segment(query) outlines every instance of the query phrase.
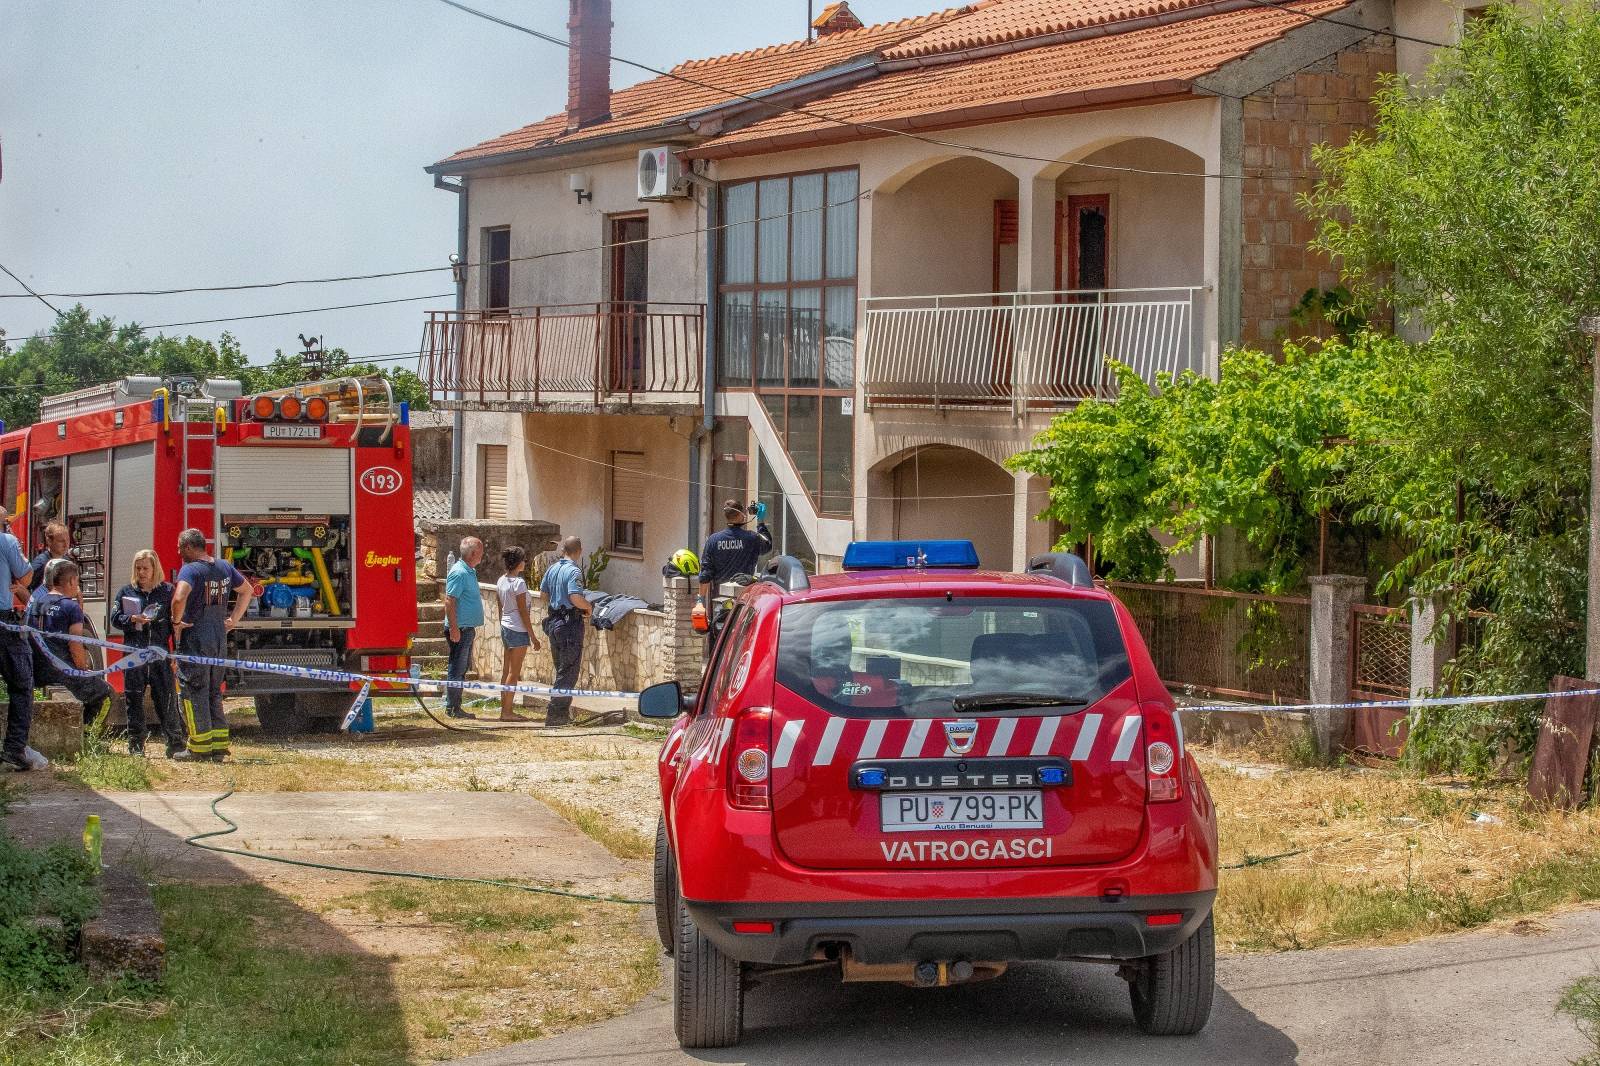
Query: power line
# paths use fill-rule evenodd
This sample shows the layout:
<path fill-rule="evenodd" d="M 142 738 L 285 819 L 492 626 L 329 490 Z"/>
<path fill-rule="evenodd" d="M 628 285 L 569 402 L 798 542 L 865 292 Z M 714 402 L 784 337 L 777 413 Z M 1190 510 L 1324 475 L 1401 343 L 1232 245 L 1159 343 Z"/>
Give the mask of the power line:
<path fill-rule="evenodd" d="M 1297 10 L 1278 0 L 1248 0 L 1258 6 L 1276 9 L 1307 19 L 1349 28 L 1363 30 L 1372 35 L 1384 36 L 1396 40 L 1439 48 L 1460 49 L 1460 44 L 1440 42 L 1398 33 L 1391 30 L 1374 29 L 1355 23 Z"/>
<path fill-rule="evenodd" d="M 7 267 L 0 263 L 0 270 L 9 276 L 26 290 L 27 294 L 43 303 L 52 311 L 59 315 L 61 311 L 42 295 L 37 292 Z"/>

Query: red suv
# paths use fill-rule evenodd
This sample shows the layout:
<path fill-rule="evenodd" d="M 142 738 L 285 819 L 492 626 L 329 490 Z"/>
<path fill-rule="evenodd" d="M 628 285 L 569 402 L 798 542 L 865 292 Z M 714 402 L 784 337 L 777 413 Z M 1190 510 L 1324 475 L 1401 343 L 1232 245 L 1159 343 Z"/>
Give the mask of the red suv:
<path fill-rule="evenodd" d="M 1014 960 L 1117 960 L 1130 986 L 1134 1021 L 1147 1034 L 1193 1034 L 1206 1024 L 1214 994 L 1212 908 L 1216 886 L 1216 826 L 1212 800 L 1184 743 L 1179 718 L 1129 614 L 1071 554 L 1040 555 L 1023 575 L 981 571 L 969 542 L 852 543 L 841 574 L 810 576 L 792 559 L 780 558 L 739 596 L 716 643 L 698 694 L 685 699 L 675 681 L 651 687 L 639 699 L 643 716 L 676 719 L 659 758 L 664 813 L 656 841 L 656 903 L 662 945 L 676 957 L 675 1024 L 683 1047 L 726 1047 L 741 1039 L 743 980 L 752 969 L 838 964 L 842 979 L 940 986 L 997 976 Z"/>

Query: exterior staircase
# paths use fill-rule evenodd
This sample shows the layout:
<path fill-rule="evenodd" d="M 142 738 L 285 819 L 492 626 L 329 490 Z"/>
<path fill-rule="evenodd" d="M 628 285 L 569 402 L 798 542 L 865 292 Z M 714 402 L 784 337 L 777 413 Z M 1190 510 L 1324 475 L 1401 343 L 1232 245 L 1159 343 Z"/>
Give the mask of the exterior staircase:
<path fill-rule="evenodd" d="M 412 646 L 412 662 L 420 669 L 422 676 L 443 677 L 447 670 L 448 650 L 445 635 L 445 606 L 443 600 L 443 581 L 418 579 L 417 590 L 419 623 L 417 635 Z"/>

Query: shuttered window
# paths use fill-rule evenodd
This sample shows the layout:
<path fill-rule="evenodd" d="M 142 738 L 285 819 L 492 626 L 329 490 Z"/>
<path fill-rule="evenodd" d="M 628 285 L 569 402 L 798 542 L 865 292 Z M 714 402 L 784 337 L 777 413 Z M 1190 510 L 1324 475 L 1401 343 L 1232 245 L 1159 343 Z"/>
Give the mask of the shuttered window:
<path fill-rule="evenodd" d="M 610 537 L 609 550 L 628 554 L 643 554 L 643 531 L 645 508 L 645 490 L 644 457 L 641 453 L 612 452 L 612 477 Z"/>
<path fill-rule="evenodd" d="M 507 519 L 507 447 L 503 445 L 479 445 L 480 490 L 479 497 L 479 517 L 486 519 Z"/>

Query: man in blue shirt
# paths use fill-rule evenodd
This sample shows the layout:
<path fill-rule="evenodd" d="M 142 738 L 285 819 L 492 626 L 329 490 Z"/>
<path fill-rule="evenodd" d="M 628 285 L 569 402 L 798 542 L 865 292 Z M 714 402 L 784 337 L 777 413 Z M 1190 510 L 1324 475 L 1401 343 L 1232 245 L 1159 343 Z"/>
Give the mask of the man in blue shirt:
<path fill-rule="evenodd" d="M 447 680 L 463 682 L 471 666 L 476 631 L 484 623 L 484 613 L 476 570 L 483 557 L 484 545 L 480 539 L 469 536 L 461 539 L 457 561 L 448 570 L 445 586 L 446 635 L 448 651 Z M 476 718 L 462 709 L 463 690 L 459 687 L 451 686 L 446 689 L 445 697 L 447 718 Z"/>
<path fill-rule="evenodd" d="M 204 535 L 199 529 L 189 529 L 180 534 L 178 549 L 184 565 L 180 568 L 172 600 L 172 611 L 180 654 L 220 659 L 227 655 L 227 635 L 245 615 L 254 593 L 241 574 L 229 563 L 209 556 Z M 224 762 L 231 744 L 222 697 L 226 666 L 180 661 L 178 665 L 181 707 L 188 732 L 187 751 L 172 756 Z M 231 611 L 228 602 L 230 595 L 235 599 Z"/>
<path fill-rule="evenodd" d="M 540 590 L 546 600 L 547 614 L 541 626 L 549 637 L 555 672 L 554 687 L 561 689 L 576 688 L 581 662 L 585 616 L 592 608 L 581 588 L 581 574 L 577 562 L 583 552 L 579 537 L 569 535 L 560 545 L 561 557 L 547 569 L 541 581 Z M 545 728 L 561 728 L 571 724 L 571 696 L 552 697 L 548 703 Z"/>
<path fill-rule="evenodd" d="M 80 568 L 73 560 L 63 558 L 50 560 L 43 594 L 30 599 L 29 624 L 49 635 L 45 641 L 54 657 L 81 671 L 90 669 L 90 660 L 85 645 L 65 637 L 85 635 L 86 618 L 80 603 Z M 103 676 L 76 676 L 63 672 L 47 658 L 40 658 L 41 669 L 35 670 L 35 685 L 40 686 L 50 684 L 63 686 L 81 703 L 84 723 L 87 727 L 97 720 L 114 692 Z"/>
<path fill-rule="evenodd" d="M 9 630 L 0 630 L 0 676 L 3 680 L 8 700 L 5 738 L 0 753 L 0 766 L 12 770 L 26 771 L 31 767 L 23 757 L 31 726 L 33 690 L 32 652 L 27 635 Z M 27 584 L 31 574 L 31 568 L 7 522 L 0 536 L 0 577 L 6 587 L 0 620 L 15 625 L 22 624 L 23 616 L 16 606 L 18 595 L 26 596 Z"/>

